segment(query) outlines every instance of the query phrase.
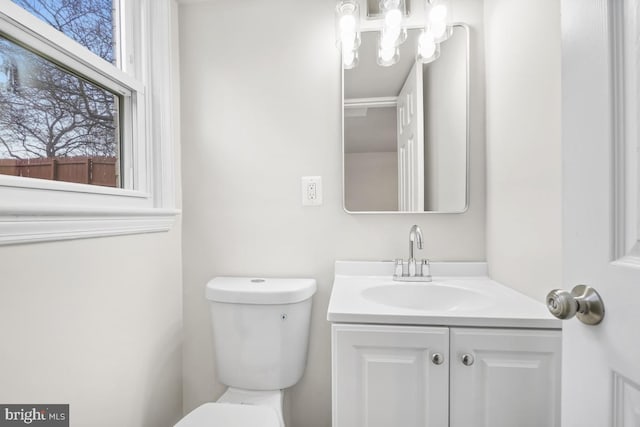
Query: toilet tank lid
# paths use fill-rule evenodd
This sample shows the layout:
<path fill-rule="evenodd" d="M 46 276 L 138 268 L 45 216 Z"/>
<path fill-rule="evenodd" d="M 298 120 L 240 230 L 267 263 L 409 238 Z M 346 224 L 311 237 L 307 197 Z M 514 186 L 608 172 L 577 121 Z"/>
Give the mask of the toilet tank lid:
<path fill-rule="evenodd" d="M 270 278 L 248 277 L 215 277 L 208 282 L 206 288 L 206 298 L 211 301 L 244 304 L 289 304 L 303 301 L 312 297 L 316 290 L 316 279 L 302 278 Z"/>

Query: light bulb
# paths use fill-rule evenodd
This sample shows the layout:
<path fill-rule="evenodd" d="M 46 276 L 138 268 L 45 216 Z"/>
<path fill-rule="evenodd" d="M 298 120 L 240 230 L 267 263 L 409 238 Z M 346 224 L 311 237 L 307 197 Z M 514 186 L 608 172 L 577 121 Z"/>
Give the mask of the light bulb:
<path fill-rule="evenodd" d="M 429 15 L 429 19 L 432 23 L 439 22 L 445 22 L 446 24 L 448 10 L 447 12 L 447 6 L 440 4 L 434 6 L 431 10 Z"/>
<path fill-rule="evenodd" d="M 428 25 L 434 37 L 436 43 L 440 43 L 448 39 L 452 33 L 452 3 L 448 0 L 430 0 L 430 6 L 427 17 Z"/>
<path fill-rule="evenodd" d="M 356 46 L 356 44 L 357 36 L 355 32 L 350 32 L 352 33 L 342 33 L 341 36 L 342 49 L 345 50 L 355 50 Z"/>
<path fill-rule="evenodd" d="M 394 48 L 398 43 L 401 32 L 401 28 L 385 28 L 382 33 L 380 44 L 382 48 L 389 49 Z"/>
<path fill-rule="evenodd" d="M 383 48 L 381 49 L 380 50 L 380 56 L 383 61 L 390 61 L 393 57 L 395 53 L 395 49 L 393 48 Z"/>
<path fill-rule="evenodd" d="M 399 56 L 399 49 L 396 47 L 389 48 L 385 48 L 379 47 L 378 51 L 377 62 L 380 65 L 385 67 L 390 66 L 398 62 Z"/>
<path fill-rule="evenodd" d="M 348 50 L 356 50 L 360 44 L 359 17 L 359 10 L 357 0 L 339 0 L 336 9 L 336 46 L 342 49 L 344 47 Z"/>
<path fill-rule="evenodd" d="M 355 56 L 353 50 L 344 50 L 343 53 L 343 62 L 345 66 L 352 64 L 352 63 L 355 58 Z"/>
<path fill-rule="evenodd" d="M 342 51 L 342 55 L 343 67 L 346 69 L 350 69 L 356 66 L 357 64 L 358 57 L 357 55 L 357 51 L 353 50 L 344 50 Z"/>
<path fill-rule="evenodd" d="M 400 27 L 402 22 L 402 12 L 398 9 L 391 9 L 385 13 L 385 26 L 390 27 Z"/>
<path fill-rule="evenodd" d="M 341 33 L 346 33 L 355 32 L 356 26 L 356 21 L 354 16 L 350 14 L 346 14 L 341 17 L 339 23 Z"/>
<path fill-rule="evenodd" d="M 432 57 L 436 52 L 437 45 L 436 44 L 432 33 L 427 31 L 422 33 L 419 39 L 419 54 L 422 58 L 427 59 Z"/>

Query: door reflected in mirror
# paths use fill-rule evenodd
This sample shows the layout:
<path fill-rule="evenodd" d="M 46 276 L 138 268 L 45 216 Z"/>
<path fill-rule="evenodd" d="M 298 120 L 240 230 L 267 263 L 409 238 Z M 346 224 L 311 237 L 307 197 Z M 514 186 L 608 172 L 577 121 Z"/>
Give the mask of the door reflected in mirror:
<path fill-rule="evenodd" d="M 357 67 L 343 71 L 343 172 L 344 208 L 350 212 L 464 212 L 468 202 L 468 29 L 462 25 L 455 25 L 452 37 L 442 43 L 440 57 L 427 65 L 416 61 L 415 55 L 420 29 L 409 30 L 407 40 L 402 44 L 399 62 L 389 67 L 379 66 L 376 62 L 378 32 L 363 32 L 361 36 L 360 59 Z"/>

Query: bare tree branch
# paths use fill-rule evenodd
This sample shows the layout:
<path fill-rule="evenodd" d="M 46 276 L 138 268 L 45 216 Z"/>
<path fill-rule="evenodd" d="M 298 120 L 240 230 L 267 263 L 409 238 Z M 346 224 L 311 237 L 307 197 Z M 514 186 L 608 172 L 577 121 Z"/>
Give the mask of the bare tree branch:
<path fill-rule="evenodd" d="M 13 72 L 13 81 L 6 80 L 4 91 L 0 75 L 0 157 L 23 158 L 86 155 L 115 156 L 117 152 L 117 104 L 115 95 L 60 68 L 55 65 L 0 36 L 0 74 L 3 69 Z M 38 17 L 82 44 L 106 60 L 114 62 L 112 10 L 112 0 L 13 0 L 18 4 Z"/>

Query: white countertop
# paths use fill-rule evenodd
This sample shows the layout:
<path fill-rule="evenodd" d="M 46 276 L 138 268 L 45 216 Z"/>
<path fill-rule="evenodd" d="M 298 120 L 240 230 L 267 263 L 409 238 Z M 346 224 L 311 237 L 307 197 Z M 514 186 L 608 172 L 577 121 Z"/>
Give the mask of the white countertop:
<path fill-rule="evenodd" d="M 328 321 L 339 323 L 361 323 L 415 325 L 480 327 L 554 329 L 562 329 L 561 321 L 550 314 L 544 304 L 490 279 L 487 275 L 486 263 L 475 262 L 469 263 L 444 262 L 430 264 L 434 282 L 419 283 L 396 282 L 392 280 L 394 263 L 390 261 L 373 262 L 359 261 L 336 261 L 336 272 L 327 315 Z M 422 305 L 420 301 L 404 301 L 399 305 L 390 300 L 404 298 L 399 294 L 415 295 L 415 291 L 447 291 L 447 288 L 467 295 L 471 295 L 471 299 L 463 304 L 439 308 L 436 295 L 425 305 L 426 309 L 417 308 Z M 386 292 L 394 292 L 394 285 L 399 292 L 387 301 L 377 302 L 365 296 L 373 294 L 384 286 Z M 476 295 L 478 303 L 473 303 Z"/>

